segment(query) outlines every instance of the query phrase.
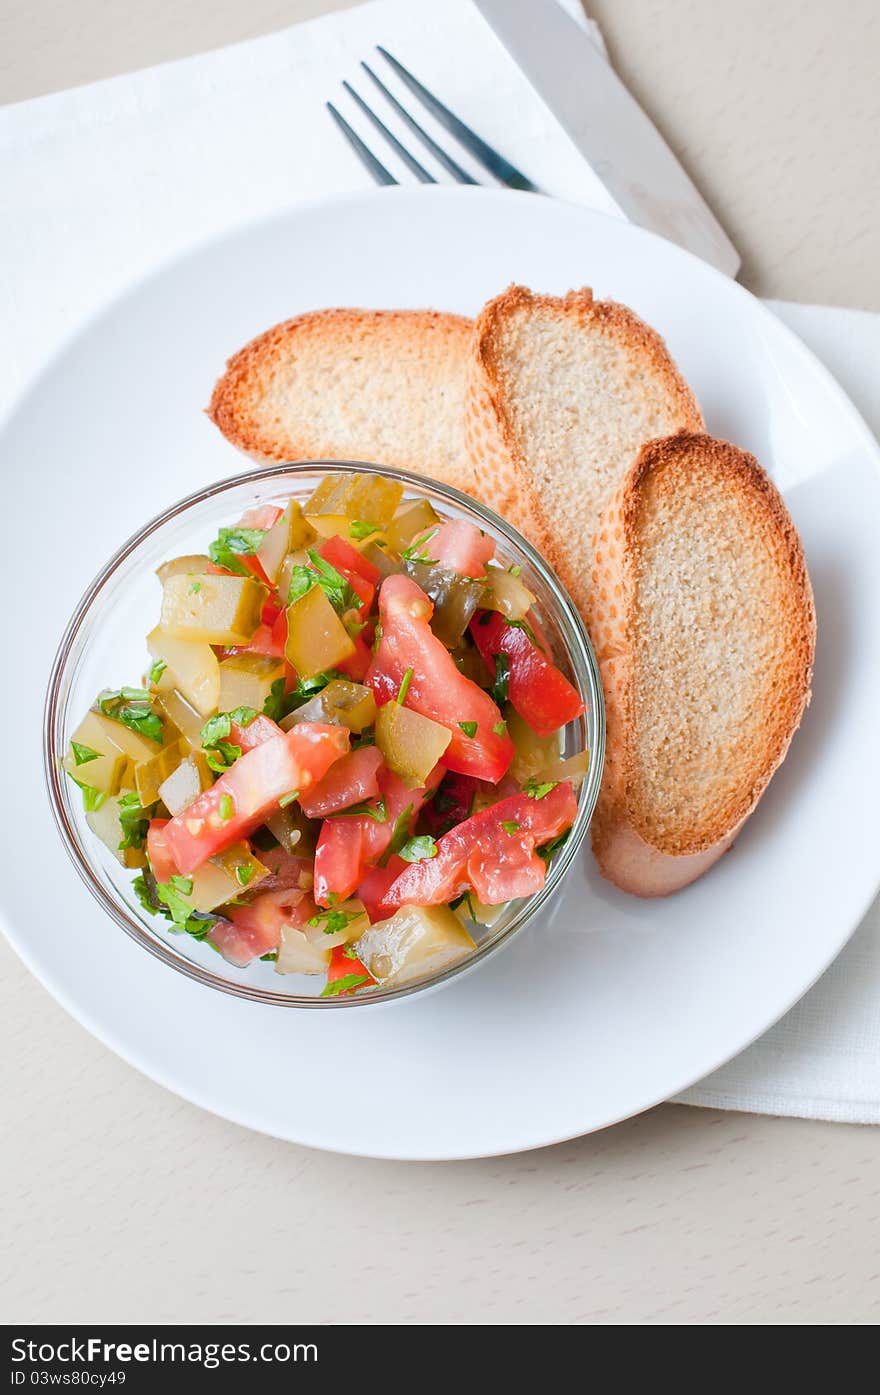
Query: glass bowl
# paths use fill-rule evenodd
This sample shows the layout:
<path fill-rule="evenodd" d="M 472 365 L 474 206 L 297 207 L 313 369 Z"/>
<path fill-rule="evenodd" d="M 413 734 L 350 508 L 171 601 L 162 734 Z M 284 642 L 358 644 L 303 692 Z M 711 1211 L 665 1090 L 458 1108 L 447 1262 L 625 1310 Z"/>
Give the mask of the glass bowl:
<path fill-rule="evenodd" d="M 553 572 L 526 540 L 492 511 L 455 489 L 407 472 L 358 462 L 308 461 L 251 470 L 188 496 L 145 525 L 107 563 L 83 597 L 64 634 L 51 673 L 44 720 L 44 761 L 50 801 L 63 842 L 76 870 L 102 908 L 137 943 L 176 970 L 207 986 L 251 1000 L 278 1006 L 343 1010 L 391 1001 L 445 982 L 485 959 L 538 916 L 582 846 L 598 795 L 604 755 L 604 707 L 596 659 L 580 617 Z M 101 689 L 138 683 L 147 662 L 145 637 L 157 621 L 160 603 L 155 568 L 169 557 L 203 552 L 219 526 L 231 524 L 248 508 L 294 498 L 305 501 L 327 473 L 376 473 L 402 483 L 406 499 L 425 497 L 446 517 L 470 521 L 495 538 L 500 561 L 521 566 L 523 579 L 537 599 L 535 608 L 558 663 L 583 696 L 586 712 L 563 732 L 563 755 L 590 752 L 590 766 L 578 794 L 578 816 L 567 840 L 551 860 L 543 890 L 527 900 L 511 902 L 491 927 L 469 926 L 477 948 L 461 962 L 414 981 L 344 996 L 319 997 L 324 977 L 276 974 L 271 963 L 256 961 L 242 969 L 228 963 L 208 944 L 171 931 L 167 921 L 148 916 L 131 890 L 135 873 L 122 867 L 86 825 L 79 789 L 65 775 L 60 763 L 73 731 Z"/>

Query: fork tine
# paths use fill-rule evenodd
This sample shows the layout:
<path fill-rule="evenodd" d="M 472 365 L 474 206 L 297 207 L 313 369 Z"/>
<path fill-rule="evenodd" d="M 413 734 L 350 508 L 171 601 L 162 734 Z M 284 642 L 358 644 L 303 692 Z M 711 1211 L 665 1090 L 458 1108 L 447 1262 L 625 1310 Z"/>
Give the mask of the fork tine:
<path fill-rule="evenodd" d="M 328 101 L 325 105 L 344 136 L 367 169 L 377 184 L 385 186 L 398 185 L 399 181 L 394 176 L 372 153 L 357 133 L 349 124 L 332 103 Z"/>
<path fill-rule="evenodd" d="M 441 102 L 426 88 L 391 54 L 382 45 L 377 45 L 377 50 L 423 104 L 446 129 L 450 131 L 477 160 L 503 183 L 511 188 L 540 193 L 540 189 L 519 170 L 490 146 Z"/>
<path fill-rule="evenodd" d="M 349 94 L 419 181 L 423 183 L 438 183 L 435 178 L 401 143 L 352 86 L 345 80 L 342 85 Z"/>
<path fill-rule="evenodd" d="M 366 62 L 362 61 L 361 66 L 400 117 L 417 136 L 431 153 L 456 180 L 462 184 L 477 185 L 477 181 L 454 160 L 412 116 Z"/>

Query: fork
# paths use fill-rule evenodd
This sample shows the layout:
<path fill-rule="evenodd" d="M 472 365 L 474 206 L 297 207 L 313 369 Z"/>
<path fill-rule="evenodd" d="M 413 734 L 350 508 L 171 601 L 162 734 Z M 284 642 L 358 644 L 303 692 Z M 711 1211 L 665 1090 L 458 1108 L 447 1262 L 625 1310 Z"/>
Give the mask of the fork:
<path fill-rule="evenodd" d="M 513 189 L 538 193 L 543 192 L 531 180 L 452 112 L 385 48 L 377 44 L 377 51 L 397 76 L 440 125 L 450 133 L 471 156 L 499 182 Z M 399 119 L 426 148 L 437 163 L 457 182 L 467 185 L 480 184 L 423 127 L 371 67 L 363 60 L 361 67 Z M 346 92 L 403 164 L 420 183 L 437 184 L 438 178 L 414 156 L 353 86 L 345 80 L 342 85 Z M 378 186 L 397 185 L 401 182 L 374 153 L 333 103 L 328 101 L 326 106 L 341 132 Z"/>

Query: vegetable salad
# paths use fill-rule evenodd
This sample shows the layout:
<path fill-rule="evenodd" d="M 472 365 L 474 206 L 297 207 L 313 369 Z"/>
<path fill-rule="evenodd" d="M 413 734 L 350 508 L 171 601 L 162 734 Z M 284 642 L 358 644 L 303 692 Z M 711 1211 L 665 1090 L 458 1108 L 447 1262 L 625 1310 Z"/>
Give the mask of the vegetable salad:
<path fill-rule="evenodd" d="M 588 753 L 562 760 L 560 734 L 584 710 L 580 695 L 555 664 L 519 568 L 497 559 L 494 540 L 471 523 L 442 518 L 426 498 L 404 499 L 401 485 L 375 475 L 330 474 L 307 502 L 255 507 L 213 539 L 206 553 L 173 558 L 158 569 L 162 600 L 157 626 L 145 637 L 151 664 L 140 686 L 102 691 L 73 734 L 63 766 L 82 791 L 88 826 L 135 876 L 134 889 L 146 912 L 165 919 L 168 930 L 202 939 L 236 967 L 268 959 L 279 973 L 323 975 L 323 995 L 350 994 L 435 973 L 470 954 L 479 925 L 491 924 L 506 903 L 541 890 L 548 862 L 577 817 L 576 786 L 588 770 Z"/>

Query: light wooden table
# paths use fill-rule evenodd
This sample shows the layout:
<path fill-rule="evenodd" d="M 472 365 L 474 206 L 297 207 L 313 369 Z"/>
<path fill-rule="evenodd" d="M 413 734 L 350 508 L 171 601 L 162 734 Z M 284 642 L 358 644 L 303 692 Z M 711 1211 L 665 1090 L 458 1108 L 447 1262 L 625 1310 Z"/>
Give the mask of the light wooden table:
<path fill-rule="evenodd" d="M 870 1323 L 880 1315 L 880 1130 L 666 1107 L 596 1136 L 536 1153 L 485 1162 L 413 1165 L 368 1162 L 321 1154 L 249 1134 L 184 1104 L 129 1069 L 75 1025 L 2 945 L 2 1231 L 9 1258 L 0 1268 L 0 1311 L 7 1322 L 314 1321 L 550 1323 Z M 880 309 L 878 85 L 880 10 L 872 0 L 850 0 L 842 9 L 817 0 L 739 0 L 730 6 L 698 0 L 593 0 L 619 68 L 677 148 L 745 255 L 744 281 L 759 294 Z M 264 32 L 337 6 L 329 0 L 144 0 L 137 7 L 103 0 L 6 0 L 0 12 L 0 100 L 15 100 Z"/>

